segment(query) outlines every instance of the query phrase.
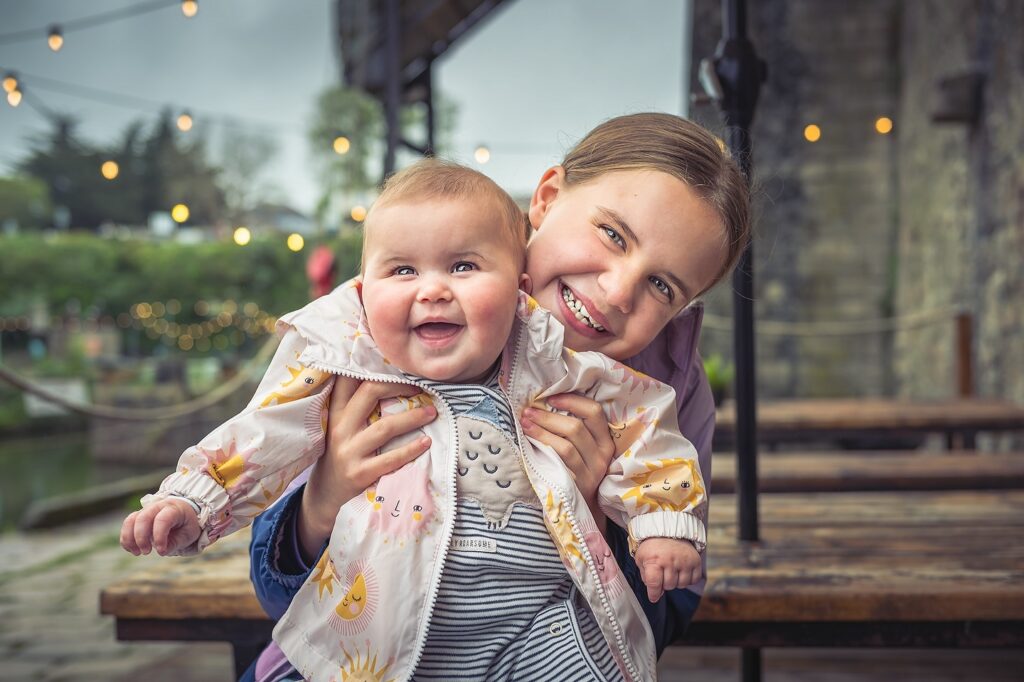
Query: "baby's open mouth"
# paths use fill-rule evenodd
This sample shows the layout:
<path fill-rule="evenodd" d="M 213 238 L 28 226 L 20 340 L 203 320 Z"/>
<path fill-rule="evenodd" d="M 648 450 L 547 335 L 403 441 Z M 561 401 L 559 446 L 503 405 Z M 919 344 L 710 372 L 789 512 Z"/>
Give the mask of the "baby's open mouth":
<path fill-rule="evenodd" d="M 426 340 L 444 340 L 452 337 L 458 333 L 463 327 L 457 324 L 445 322 L 427 322 L 419 325 L 414 328 L 415 333 L 420 337 Z"/>

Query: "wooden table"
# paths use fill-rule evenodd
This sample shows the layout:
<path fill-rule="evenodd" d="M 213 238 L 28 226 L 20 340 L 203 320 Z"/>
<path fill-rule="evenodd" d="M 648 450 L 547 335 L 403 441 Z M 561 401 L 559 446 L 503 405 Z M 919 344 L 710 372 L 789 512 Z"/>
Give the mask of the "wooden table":
<path fill-rule="evenodd" d="M 966 491 L 782 494 L 761 496 L 762 542 L 750 545 L 736 540 L 734 496 L 717 494 L 713 503 L 710 529 L 709 582 L 705 598 L 684 641 L 696 644 L 744 647 L 799 646 L 1024 647 L 1024 490 L 975 492 Z M 124 640 L 211 640 L 232 642 L 238 670 L 244 669 L 271 630 L 248 582 L 247 533 L 242 533 L 215 545 L 201 557 L 167 560 L 106 588 L 101 595 L 101 612 L 115 616 L 118 638 Z"/>
<path fill-rule="evenodd" d="M 870 435 L 906 435 L 940 433 L 950 437 L 955 435 L 970 436 L 980 431 L 1024 431 L 1024 407 L 1008 401 L 976 398 L 926 402 L 876 398 L 858 399 L 822 399 L 763 401 L 758 403 L 758 441 L 770 443 L 842 438 Z M 735 406 L 728 402 L 716 412 L 716 442 L 733 442 L 735 435 Z"/>
<path fill-rule="evenodd" d="M 759 454 L 758 467 L 759 493 L 797 492 L 836 492 L 1024 489 L 1024 452 L 933 451 L 839 451 L 765 452 Z M 716 505 L 719 494 L 736 492 L 736 457 L 731 453 L 716 453 L 713 459 L 711 491 Z"/>

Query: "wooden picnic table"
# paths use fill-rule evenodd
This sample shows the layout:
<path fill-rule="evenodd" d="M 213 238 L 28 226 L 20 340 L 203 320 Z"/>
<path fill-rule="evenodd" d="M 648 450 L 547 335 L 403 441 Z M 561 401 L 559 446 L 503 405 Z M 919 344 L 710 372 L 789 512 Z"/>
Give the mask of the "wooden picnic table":
<path fill-rule="evenodd" d="M 982 491 L 814 493 L 764 495 L 761 500 L 762 542 L 751 544 L 736 540 L 734 495 L 716 495 L 711 511 L 709 580 L 704 600 L 684 641 L 695 644 L 746 647 L 797 646 L 1024 647 L 1024 490 Z M 227 640 L 235 646 L 236 668 L 243 670 L 272 631 L 248 583 L 247 532 L 218 542 L 200 557 L 168 559 L 107 587 L 101 594 L 101 612 L 114 616 L 119 640 Z"/>
<path fill-rule="evenodd" d="M 918 401 L 878 398 L 766 400 L 758 402 L 757 413 L 758 441 L 769 443 L 884 435 L 944 434 L 949 438 L 955 435 L 970 436 L 981 431 L 1024 431 L 1024 406 L 1000 399 L 962 398 L 938 401 Z M 731 442 L 735 436 L 735 407 L 728 401 L 716 413 L 716 442 Z"/>
<path fill-rule="evenodd" d="M 763 452 L 758 457 L 758 473 L 759 493 L 794 492 L 854 492 L 859 491 L 1024 489 L 1024 452 L 934 451 L 909 450 L 893 451 L 831 450 L 799 452 Z M 717 494 L 736 492 L 736 457 L 731 453 L 714 453 L 711 489 L 717 503 Z"/>

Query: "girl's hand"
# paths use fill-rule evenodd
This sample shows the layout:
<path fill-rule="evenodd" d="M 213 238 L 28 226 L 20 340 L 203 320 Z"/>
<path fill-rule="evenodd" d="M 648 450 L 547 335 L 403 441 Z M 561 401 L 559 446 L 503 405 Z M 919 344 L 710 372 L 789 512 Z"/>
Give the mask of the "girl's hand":
<path fill-rule="evenodd" d="M 306 557 L 315 556 L 331 533 L 338 512 L 342 506 L 380 478 L 413 460 L 429 448 L 431 439 L 426 436 L 388 451 L 376 453 L 393 438 L 410 432 L 431 422 L 438 413 L 432 406 L 418 408 L 397 414 L 386 415 L 369 425 L 368 420 L 380 401 L 399 396 L 411 397 L 421 392 L 418 387 L 401 384 L 388 384 L 338 377 L 333 390 L 329 407 L 326 450 L 324 456 L 317 461 L 309 477 L 299 510 L 298 523 L 300 545 Z"/>
<path fill-rule="evenodd" d="M 570 393 L 550 397 L 545 401 L 550 405 L 569 414 L 565 415 L 534 408 L 524 410 L 521 421 L 525 434 L 553 448 L 569 469 L 579 490 L 588 504 L 603 533 L 605 518 L 598 508 L 597 501 L 598 487 L 606 475 L 614 454 L 614 444 L 604 412 L 598 403 L 586 397 Z"/>

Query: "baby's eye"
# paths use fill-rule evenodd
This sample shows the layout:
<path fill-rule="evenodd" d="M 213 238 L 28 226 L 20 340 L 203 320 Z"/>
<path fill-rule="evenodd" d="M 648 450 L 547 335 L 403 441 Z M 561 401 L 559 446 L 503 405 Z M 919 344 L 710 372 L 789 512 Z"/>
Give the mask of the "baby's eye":
<path fill-rule="evenodd" d="M 452 273 L 466 272 L 471 271 L 476 269 L 475 264 L 465 261 L 461 261 L 452 266 Z"/>
<path fill-rule="evenodd" d="M 405 276 L 417 274 L 414 268 L 410 266 L 399 266 L 394 269 L 394 274 L 399 275 Z"/>
<path fill-rule="evenodd" d="M 601 225 L 600 228 L 605 234 L 607 238 L 621 248 L 625 249 L 626 245 L 624 238 L 614 229 L 606 225 Z"/>
<path fill-rule="evenodd" d="M 660 294 L 664 295 L 669 301 L 674 300 L 674 292 L 670 286 L 663 280 L 661 278 L 652 276 L 650 280 L 652 284 Z"/>

